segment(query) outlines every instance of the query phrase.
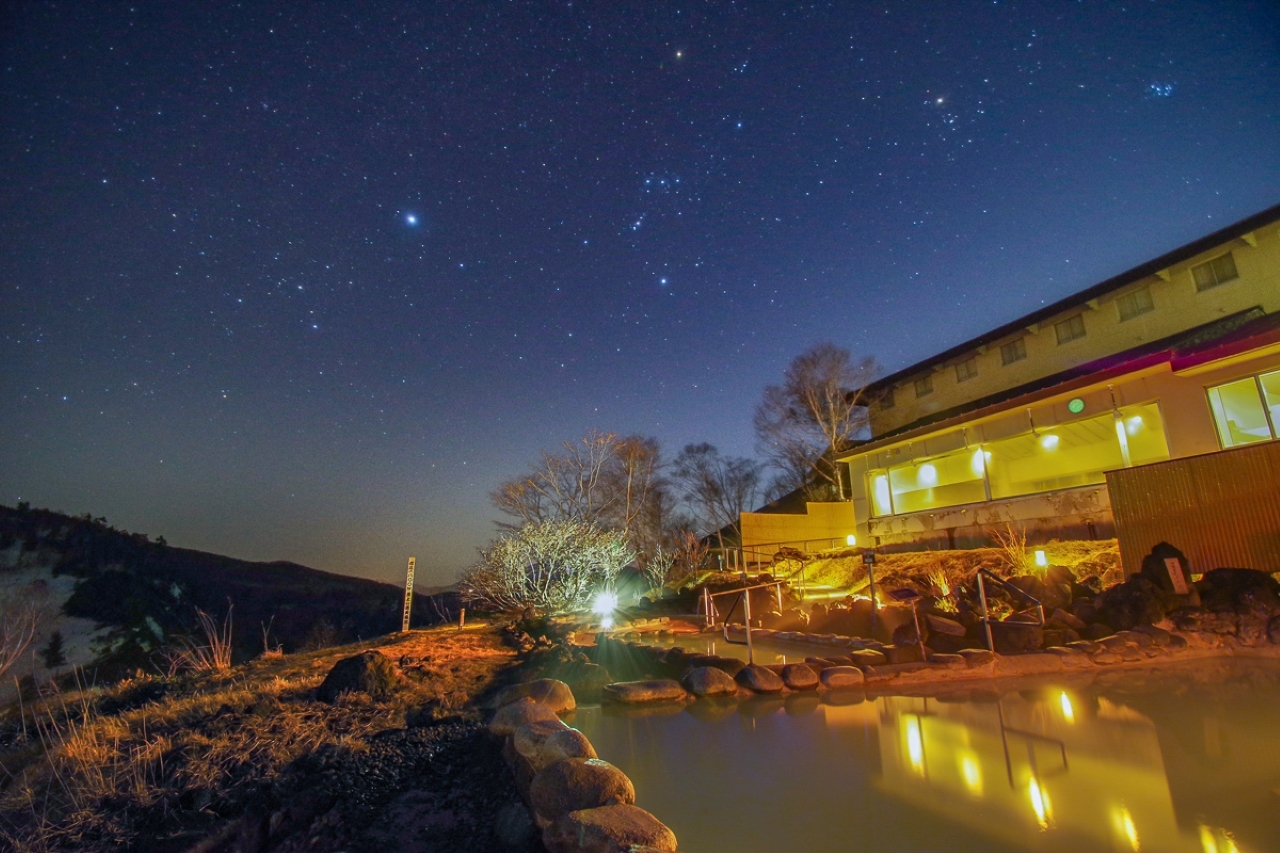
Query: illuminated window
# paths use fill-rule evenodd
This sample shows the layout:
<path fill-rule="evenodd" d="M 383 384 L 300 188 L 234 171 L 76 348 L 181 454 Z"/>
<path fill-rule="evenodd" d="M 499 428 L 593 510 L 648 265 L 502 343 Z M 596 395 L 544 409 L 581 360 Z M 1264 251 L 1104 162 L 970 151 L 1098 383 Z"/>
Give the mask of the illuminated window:
<path fill-rule="evenodd" d="M 931 374 L 915 379 L 914 384 L 915 394 L 917 398 L 927 396 L 933 392 L 933 379 Z"/>
<path fill-rule="evenodd" d="M 1198 265 L 1192 267 L 1191 272 L 1197 291 L 1202 292 L 1239 277 L 1232 253 L 1228 253 Z"/>
<path fill-rule="evenodd" d="M 892 388 L 887 388 L 882 394 L 880 404 L 882 409 L 886 409 L 893 408 L 895 404 L 894 389 Z"/>
<path fill-rule="evenodd" d="M 1002 345 L 1001 349 L 1002 365 L 1008 365 L 1026 358 L 1027 354 L 1025 338 L 1019 338 Z"/>
<path fill-rule="evenodd" d="M 1059 345 L 1084 337 L 1086 333 L 1082 314 L 1078 314 L 1056 323 L 1054 327 Z"/>
<path fill-rule="evenodd" d="M 957 382 L 963 382 L 976 377 L 978 373 L 976 363 L 976 358 L 970 358 L 955 365 Z"/>
<path fill-rule="evenodd" d="M 1149 287 L 1143 287 L 1120 296 L 1116 300 L 1120 323 L 1138 316 L 1154 310 L 1154 306 Z"/>
<path fill-rule="evenodd" d="M 1223 448 L 1273 439 L 1276 435 L 1276 423 L 1280 416 L 1280 371 L 1249 377 L 1208 389 L 1209 403 Z"/>
<path fill-rule="evenodd" d="M 880 517 L 1021 496 L 1106 482 L 1104 471 L 1170 458 L 1158 405 L 1153 403 L 1073 421 L 964 449 L 869 472 L 868 487 L 872 515 Z M 1274 405 L 1280 415 L 1280 372 L 1271 375 Z"/>

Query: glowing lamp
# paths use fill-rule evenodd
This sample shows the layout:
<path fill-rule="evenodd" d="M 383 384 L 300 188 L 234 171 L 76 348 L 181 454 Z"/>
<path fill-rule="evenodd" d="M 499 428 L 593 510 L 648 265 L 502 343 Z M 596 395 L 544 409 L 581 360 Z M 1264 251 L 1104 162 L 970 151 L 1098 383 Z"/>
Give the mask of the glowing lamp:
<path fill-rule="evenodd" d="M 846 542 L 847 546 L 851 547 L 856 546 L 857 542 L 856 535 L 852 534 L 848 534 L 846 537 Z"/>
<path fill-rule="evenodd" d="M 1034 561 L 1036 566 L 1041 567 L 1047 567 L 1048 563 L 1047 559 L 1047 555 L 1045 551 L 1041 549 L 1034 550 Z"/>
<path fill-rule="evenodd" d="M 592 607 L 592 612 L 604 617 L 611 617 L 617 606 L 618 599 L 616 594 L 612 592 L 601 592 L 597 596 Z"/>
<path fill-rule="evenodd" d="M 1059 436 L 1052 434 L 1047 434 L 1040 437 L 1040 446 L 1046 451 L 1053 451 L 1057 449 L 1059 444 Z"/>
<path fill-rule="evenodd" d="M 917 477 L 920 484 L 927 487 L 937 486 L 938 478 L 936 467 L 930 463 L 926 463 L 919 468 Z"/>

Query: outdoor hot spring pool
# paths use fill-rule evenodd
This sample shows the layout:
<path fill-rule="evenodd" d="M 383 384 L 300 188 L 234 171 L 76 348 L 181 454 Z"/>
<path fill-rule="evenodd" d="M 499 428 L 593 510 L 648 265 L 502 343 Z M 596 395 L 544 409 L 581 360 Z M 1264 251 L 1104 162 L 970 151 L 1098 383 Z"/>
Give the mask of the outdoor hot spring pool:
<path fill-rule="evenodd" d="M 581 707 L 570 722 L 587 735 L 599 754 L 631 776 L 639 804 L 672 828 L 687 853 L 934 851 L 1139 851 L 1143 853 L 1261 853 L 1280 849 L 1280 663 L 1236 661 L 1191 663 L 1159 674 L 1111 671 L 1091 681 L 1052 681 L 1032 690 L 930 696 L 792 695 L 655 708 Z"/>

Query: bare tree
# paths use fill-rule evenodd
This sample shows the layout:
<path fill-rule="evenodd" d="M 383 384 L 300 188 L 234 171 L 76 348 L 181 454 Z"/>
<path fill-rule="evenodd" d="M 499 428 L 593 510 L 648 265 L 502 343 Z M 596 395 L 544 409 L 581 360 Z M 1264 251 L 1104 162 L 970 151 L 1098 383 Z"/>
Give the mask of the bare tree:
<path fill-rule="evenodd" d="M 717 534 L 722 552 L 724 547 L 723 529 L 729 528 L 741 539 L 741 514 L 753 508 L 760 489 L 762 472 L 761 464 L 749 458 L 722 456 L 713 445 L 703 443 L 687 445 L 672 464 L 673 478 L 680 488 L 685 501 L 694 512 L 700 526 L 705 532 Z"/>
<path fill-rule="evenodd" d="M 643 560 L 661 543 L 664 518 L 671 503 L 660 472 L 663 466 L 659 445 L 653 438 L 592 432 L 575 442 L 563 442 L 560 453 L 544 453 L 528 473 L 502 483 L 490 496 L 492 504 L 526 525 L 558 520 L 575 520 L 620 532 Z M 505 524 L 510 529 L 519 525 Z"/>
<path fill-rule="evenodd" d="M 867 403 L 863 391 L 879 371 L 874 359 L 867 357 L 855 363 L 848 350 L 826 342 L 813 346 L 796 357 L 785 370 L 782 385 L 768 385 L 753 418 L 759 450 L 782 474 L 780 482 L 794 489 L 805 489 L 810 495 L 837 500 L 845 498 L 847 491 L 836 455 L 867 428 Z"/>
<path fill-rule="evenodd" d="M 35 638 L 44 608 L 43 595 L 33 593 L 29 590 L 23 596 L 0 604 L 0 677 L 4 676 L 21 658 Z"/>
<path fill-rule="evenodd" d="M 619 572 L 635 557 L 619 532 L 603 530 L 579 520 L 533 522 L 501 537 L 480 552 L 480 562 L 462 575 L 460 587 L 464 600 L 502 611 L 517 611 L 529 608 L 546 615 L 583 609 L 595 594 L 611 587 Z"/>

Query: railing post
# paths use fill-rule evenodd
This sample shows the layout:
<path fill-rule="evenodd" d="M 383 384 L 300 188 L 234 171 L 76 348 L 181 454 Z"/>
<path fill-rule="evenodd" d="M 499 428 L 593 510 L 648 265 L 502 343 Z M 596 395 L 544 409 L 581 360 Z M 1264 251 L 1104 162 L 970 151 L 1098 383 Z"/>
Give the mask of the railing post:
<path fill-rule="evenodd" d="M 988 649 L 994 653 L 994 645 L 990 623 L 987 599 L 985 591 L 985 584 L 980 570 L 977 575 L 978 584 L 983 616 L 983 623 L 986 634 Z"/>
<path fill-rule="evenodd" d="M 753 652 L 751 616 L 750 599 L 750 590 L 745 588 L 743 592 L 744 602 L 744 611 L 746 623 L 746 640 L 748 651 L 748 664 L 754 664 Z"/>

